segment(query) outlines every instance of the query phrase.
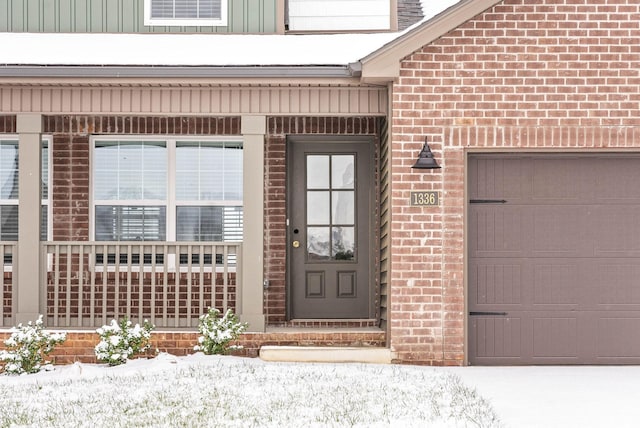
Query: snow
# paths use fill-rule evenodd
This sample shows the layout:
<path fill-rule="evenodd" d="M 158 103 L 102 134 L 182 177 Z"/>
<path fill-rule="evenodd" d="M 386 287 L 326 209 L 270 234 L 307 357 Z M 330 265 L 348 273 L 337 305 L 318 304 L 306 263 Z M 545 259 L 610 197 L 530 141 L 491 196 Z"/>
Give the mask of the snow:
<path fill-rule="evenodd" d="M 446 370 L 459 376 L 465 384 L 473 387 L 492 404 L 498 415 L 506 427 L 529 428 L 538 427 L 553 428 L 638 427 L 640 423 L 640 394 L 638 384 L 640 377 L 640 366 L 527 366 L 525 367 L 467 367 L 451 368 Z"/>
<path fill-rule="evenodd" d="M 0 426 L 134 426 L 138 427 L 191 426 L 243 427 L 403 427 L 426 426 L 437 428 L 477 426 L 500 427 L 489 404 L 462 384 L 454 375 L 422 367 L 364 364 L 269 363 L 256 359 L 196 354 L 184 357 L 161 354 L 155 358 L 134 360 L 120 366 L 108 367 L 104 365 L 75 363 L 67 366 L 56 366 L 53 371 L 21 376 L 0 376 Z"/>
<path fill-rule="evenodd" d="M 277 35 L 233 34 L 148 34 L 48 33 L 0 33 L 0 65 L 101 66 L 286 66 L 347 65 L 360 60 L 406 32 L 415 28 L 457 2 L 457 0 L 423 0 L 424 20 L 401 32 L 342 34 Z"/>
<path fill-rule="evenodd" d="M 391 365 L 287 363 L 270 363 L 257 359 L 204 355 L 200 353 L 184 357 L 160 354 L 156 358 L 134 360 L 113 368 L 102 364 L 75 364 L 55 367 L 52 371 L 29 375 L 0 377 L 0 426 L 8 425 L 7 420 L 23 426 L 200 426 L 216 418 L 216 426 L 298 427 L 303 426 L 330 427 L 352 426 L 361 427 L 456 427 L 473 426 L 526 428 L 531 427 L 636 427 L 640 418 L 638 383 L 640 366 L 458 367 L 439 368 Z M 490 420 L 494 414 L 502 423 Z"/>

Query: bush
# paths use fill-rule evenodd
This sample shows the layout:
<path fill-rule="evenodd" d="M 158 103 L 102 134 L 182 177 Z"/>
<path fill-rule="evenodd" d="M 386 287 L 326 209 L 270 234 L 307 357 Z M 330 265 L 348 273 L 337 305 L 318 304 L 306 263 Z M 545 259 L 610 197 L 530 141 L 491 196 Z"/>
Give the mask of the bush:
<path fill-rule="evenodd" d="M 5 362 L 4 371 L 10 374 L 35 373 L 39 372 L 45 364 L 49 364 L 45 360 L 45 356 L 49 355 L 54 349 L 56 345 L 63 343 L 66 339 L 66 333 L 49 333 L 44 331 L 43 319 L 41 314 L 33 326 L 30 320 L 26 326 L 19 324 L 11 329 L 11 336 L 4 343 L 8 350 L 0 351 L 0 361 Z"/>
<path fill-rule="evenodd" d="M 208 312 L 200 317 L 198 331 L 202 335 L 198 337 L 198 344 L 194 348 L 195 351 L 201 351 L 208 355 L 215 354 L 225 354 L 228 350 L 235 349 L 241 349 L 241 346 L 230 346 L 229 343 L 238 338 L 241 333 L 245 331 L 247 327 L 247 323 L 240 323 L 237 317 L 230 308 L 223 316 L 220 316 L 221 312 L 214 308 L 209 308 Z"/>
<path fill-rule="evenodd" d="M 108 363 L 111 367 L 125 363 L 132 356 L 146 352 L 151 347 L 150 342 L 151 331 L 156 327 L 145 320 L 142 326 L 138 324 L 132 327 L 132 323 L 126 317 L 118 323 L 115 319 L 111 321 L 111 325 L 106 325 L 96 330 L 102 340 L 95 346 L 95 354 L 98 361 Z"/>

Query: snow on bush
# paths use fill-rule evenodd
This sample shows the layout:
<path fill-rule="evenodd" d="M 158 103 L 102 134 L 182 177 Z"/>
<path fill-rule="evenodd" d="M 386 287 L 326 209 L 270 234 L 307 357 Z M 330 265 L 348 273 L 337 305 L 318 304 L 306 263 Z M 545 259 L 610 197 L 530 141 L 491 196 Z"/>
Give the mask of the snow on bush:
<path fill-rule="evenodd" d="M 8 350 L 0 351 L 0 361 L 5 362 L 4 371 L 9 374 L 38 373 L 47 363 L 44 358 L 53 351 L 56 345 L 63 343 L 66 339 L 66 333 L 49 333 L 44 330 L 44 325 L 42 319 L 42 315 L 40 315 L 33 325 L 30 320 L 25 327 L 21 323 L 11 329 L 11 336 L 4 343 Z"/>
<path fill-rule="evenodd" d="M 142 353 L 150 349 L 150 343 L 151 331 L 156 327 L 145 320 L 142 326 L 136 324 L 132 328 L 132 323 L 126 317 L 118 323 L 115 319 L 111 321 L 110 325 L 106 325 L 96 330 L 102 340 L 95 346 L 95 354 L 98 361 L 107 363 L 111 366 L 114 366 L 125 363 L 131 356 Z"/>
<path fill-rule="evenodd" d="M 198 345 L 194 346 L 194 351 L 201 351 L 208 355 L 215 354 L 225 354 L 228 350 L 237 349 L 241 349 L 241 346 L 230 346 L 229 343 L 238 338 L 240 334 L 246 330 L 247 323 L 240 323 L 237 317 L 230 308 L 221 318 L 221 312 L 215 308 L 209 308 L 208 312 L 200 317 L 198 331 L 202 335 L 198 337 Z"/>

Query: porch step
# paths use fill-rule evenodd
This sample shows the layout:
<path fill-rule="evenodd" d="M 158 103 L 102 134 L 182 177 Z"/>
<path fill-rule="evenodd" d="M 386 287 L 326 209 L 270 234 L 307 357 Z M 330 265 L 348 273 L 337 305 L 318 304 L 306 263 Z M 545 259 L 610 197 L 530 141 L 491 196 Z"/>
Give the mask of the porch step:
<path fill-rule="evenodd" d="M 259 351 L 259 355 L 262 360 L 276 362 L 318 362 L 337 363 L 350 362 L 373 363 L 387 364 L 391 363 L 391 352 L 389 348 L 371 347 L 326 347 L 304 346 L 262 346 Z"/>

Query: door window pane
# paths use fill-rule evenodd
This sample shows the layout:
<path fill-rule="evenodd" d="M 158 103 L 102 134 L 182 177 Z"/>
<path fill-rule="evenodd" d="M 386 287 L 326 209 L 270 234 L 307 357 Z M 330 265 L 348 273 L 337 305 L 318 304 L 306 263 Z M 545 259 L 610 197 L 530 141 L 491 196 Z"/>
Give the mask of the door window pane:
<path fill-rule="evenodd" d="M 330 227 L 307 227 L 307 255 L 309 260 L 326 260 L 330 258 Z"/>
<path fill-rule="evenodd" d="M 326 191 L 307 191 L 307 225 L 327 225 L 330 221 L 330 192 Z"/>
<path fill-rule="evenodd" d="M 353 225 L 355 221 L 354 194 L 354 191 L 334 191 L 332 194 L 332 224 L 349 225 Z"/>
<path fill-rule="evenodd" d="M 354 189 L 354 171 L 355 159 L 354 155 L 334 155 L 331 157 L 332 165 L 332 189 Z"/>
<path fill-rule="evenodd" d="M 307 175 L 307 189 L 329 189 L 329 156 L 323 155 L 309 155 L 306 157 L 307 161 L 306 177 Z"/>
<path fill-rule="evenodd" d="M 354 258 L 355 249 L 354 228 L 352 227 L 334 227 L 332 230 L 332 258 L 336 260 L 353 260 Z"/>

